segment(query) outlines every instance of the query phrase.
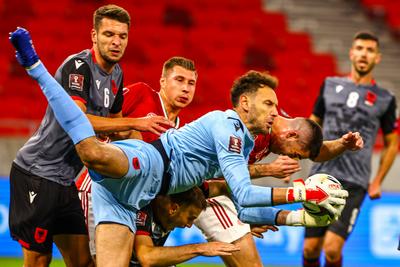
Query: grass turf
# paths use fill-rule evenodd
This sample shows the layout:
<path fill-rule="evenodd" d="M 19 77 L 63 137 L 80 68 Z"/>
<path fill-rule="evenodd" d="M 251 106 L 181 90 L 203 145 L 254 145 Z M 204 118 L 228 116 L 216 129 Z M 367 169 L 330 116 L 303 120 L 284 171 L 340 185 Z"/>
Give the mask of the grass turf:
<path fill-rule="evenodd" d="M 23 266 L 23 262 L 22 258 L 4 258 L 0 257 L 0 266 L 11 267 L 19 267 Z M 222 267 L 225 265 L 221 264 L 216 264 L 196 263 L 191 264 L 187 263 L 182 263 L 184 264 L 178 264 L 177 267 Z M 65 267 L 65 265 L 61 259 L 53 259 L 50 265 L 50 267 Z M 268 267 L 272 267 L 274 266 L 270 266 Z"/>
<path fill-rule="evenodd" d="M 0 258 L 0 266 L 15 267 L 19 267 L 23 266 L 23 262 L 22 258 Z M 203 264 L 200 263 L 196 264 L 179 264 L 176 266 L 183 267 L 221 267 L 224 265 L 214 264 Z M 50 265 L 50 267 L 65 267 L 65 265 L 61 259 L 53 259 Z"/>

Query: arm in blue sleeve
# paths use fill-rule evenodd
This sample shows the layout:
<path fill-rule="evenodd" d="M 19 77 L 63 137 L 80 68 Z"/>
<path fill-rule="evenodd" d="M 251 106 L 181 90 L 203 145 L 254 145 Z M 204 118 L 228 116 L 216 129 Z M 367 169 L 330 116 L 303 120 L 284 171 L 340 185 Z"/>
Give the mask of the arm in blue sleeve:
<path fill-rule="evenodd" d="M 247 208 L 239 207 L 238 210 L 238 217 L 242 222 L 252 224 L 272 225 L 276 225 L 276 220 L 277 214 L 282 210 L 277 208 L 269 207 L 253 207 Z"/>
<path fill-rule="evenodd" d="M 235 164 L 234 165 L 222 170 L 224 174 L 225 179 L 232 194 L 233 199 L 239 205 L 243 207 L 270 206 L 272 205 L 272 190 L 270 187 L 266 187 L 254 185 L 251 184 L 250 177 L 247 168 L 247 164 Z"/>
<path fill-rule="evenodd" d="M 78 106 L 74 102 L 59 83 L 52 77 L 42 63 L 39 63 L 35 68 L 28 70 L 29 75 L 36 80 L 37 80 L 53 111 L 58 122 L 72 140 L 74 145 L 87 138 L 95 135 L 93 128 L 86 116 Z"/>
<path fill-rule="evenodd" d="M 260 206 L 269 206 L 272 204 L 271 197 L 271 188 L 252 185 L 250 181 L 250 177 L 248 169 L 248 165 L 243 154 L 244 140 L 244 132 L 235 130 L 234 126 L 228 119 L 214 124 L 213 131 L 212 132 L 217 153 L 220 167 L 230 189 L 234 200 L 238 204 L 243 207 Z M 240 143 L 239 147 L 241 148 L 240 153 L 236 146 L 232 150 L 232 139 L 240 139 L 240 141 L 236 140 Z"/>

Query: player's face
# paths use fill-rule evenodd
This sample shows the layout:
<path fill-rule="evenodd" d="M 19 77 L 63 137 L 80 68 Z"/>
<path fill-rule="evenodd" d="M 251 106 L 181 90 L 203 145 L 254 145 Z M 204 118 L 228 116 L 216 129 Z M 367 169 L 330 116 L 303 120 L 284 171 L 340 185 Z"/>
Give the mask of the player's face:
<path fill-rule="evenodd" d="M 274 148 L 270 150 L 274 153 L 280 154 L 281 155 L 285 155 L 297 160 L 309 158 L 310 152 L 304 149 L 304 145 L 302 144 L 300 140 L 291 139 L 285 138 L 280 138 L 280 139 L 274 141 Z"/>
<path fill-rule="evenodd" d="M 271 134 L 270 149 L 272 153 L 289 156 L 294 159 L 300 159 L 309 158 L 309 151 L 305 148 L 305 144 L 311 142 L 307 140 L 311 139 L 306 135 L 304 131 L 295 129 L 293 125 L 294 119 L 285 118 L 279 115 L 274 121 Z"/>
<path fill-rule="evenodd" d="M 252 126 L 250 131 L 254 134 L 267 134 L 272 126 L 274 119 L 278 116 L 277 107 L 278 101 L 275 92 L 270 87 L 263 86 L 258 89 L 256 93 L 249 97 L 249 122 Z"/>
<path fill-rule="evenodd" d="M 175 110 L 184 108 L 192 102 L 194 96 L 196 85 L 196 81 L 197 79 L 195 71 L 188 70 L 180 66 L 174 66 L 171 70 L 167 71 L 166 76 L 160 79 L 160 92 L 166 102 L 166 105 L 169 105 L 170 108 Z"/>
<path fill-rule="evenodd" d="M 378 46 L 376 41 L 370 40 L 366 40 L 358 39 L 353 42 L 352 48 L 350 50 L 350 59 L 352 63 L 352 67 L 361 77 L 371 72 L 375 65 L 379 63 L 381 56 L 379 52 Z"/>
<path fill-rule="evenodd" d="M 187 206 L 181 206 L 178 211 L 173 215 L 170 218 L 167 229 L 165 230 L 172 230 L 177 227 L 180 228 L 188 227 L 189 229 L 193 224 L 194 220 L 198 217 L 202 210 L 199 208 L 195 206 L 191 205 Z"/>
<path fill-rule="evenodd" d="M 106 62 L 110 64 L 114 64 L 119 62 L 123 55 L 125 50 L 128 43 L 128 24 L 124 23 L 114 20 L 107 18 L 103 18 L 100 23 L 98 31 L 92 30 L 92 41 L 99 53 L 101 58 Z"/>

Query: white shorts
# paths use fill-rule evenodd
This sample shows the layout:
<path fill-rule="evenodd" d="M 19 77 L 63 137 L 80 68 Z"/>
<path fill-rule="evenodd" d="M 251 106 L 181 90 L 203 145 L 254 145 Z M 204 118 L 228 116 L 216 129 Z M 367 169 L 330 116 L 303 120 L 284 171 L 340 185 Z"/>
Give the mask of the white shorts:
<path fill-rule="evenodd" d="M 237 240 L 250 232 L 250 225 L 242 222 L 238 219 L 237 211 L 231 199 L 226 196 L 220 196 L 207 199 L 208 205 L 205 211 L 201 212 L 201 213 L 194 223 L 203 233 L 205 237 L 208 241 L 217 241 L 230 243 Z"/>
<path fill-rule="evenodd" d="M 88 230 L 89 240 L 89 244 L 90 252 L 92 256 L 96 255 L 95 244 L 95 225 L 93 212 L 92 203 L 91 192 L 85 191 L 79 191 L 79 194 L 86 221 L 87 228 Z"/>

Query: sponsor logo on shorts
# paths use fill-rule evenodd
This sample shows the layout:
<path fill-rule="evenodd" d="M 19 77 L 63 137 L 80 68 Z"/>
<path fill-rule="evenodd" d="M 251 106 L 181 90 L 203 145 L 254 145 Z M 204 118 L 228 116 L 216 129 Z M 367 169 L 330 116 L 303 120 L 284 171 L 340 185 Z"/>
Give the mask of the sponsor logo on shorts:
<path fill-rule="evenodd" d="M 32 204 L 34 200 L 37 195 L 38 194 L 32 191 L 29 191 L 29 199 L 31 204 Z"/>
<path fill-rule="evenodd" d="M 48 230 L 41 228 L 37 227 L 35 231 L 34 237 L 36 242 L 38 243 L 42 243 L 45 242 L 48 232 Z"/>
<path fill-rule="evenodd" d="M 242 147 L 242 143 L 241 139 L 233 136 L 230 136 L 229 145 L 228 150 L 232 152 L 240 154 L 241 152 Z"/>
<path fill-rule="evenodd" d="M 83 91 L 84 77 L 83 75 L 79 74 L 70 74 L 69 77 L 69 87 L 71 90 L 82 91 Z"/>

